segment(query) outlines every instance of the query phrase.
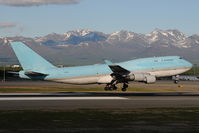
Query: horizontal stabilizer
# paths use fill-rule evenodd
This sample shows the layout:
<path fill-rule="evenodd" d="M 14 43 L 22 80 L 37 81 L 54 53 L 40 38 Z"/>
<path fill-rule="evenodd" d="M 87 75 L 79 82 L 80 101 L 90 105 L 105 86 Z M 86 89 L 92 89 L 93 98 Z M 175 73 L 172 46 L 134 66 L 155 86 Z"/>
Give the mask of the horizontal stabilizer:
<path fill-rule="evenodd" d="M 20 73 L 18 72 L 12 71 L 8 71 L 6 72 L 10 74 L 14 74 L 18 75 Z"/>
<path fill-rule="evenodd" d="M 24 74 L 28 76 L 48 76 L 48 74 L 41 73 L 35 72 L 25 72 Z"/>
<path fill-rule="evenodd" d="M 18 77 L 19 76 L 19 72 L 11 71 L 7 71 L 7 73 L 13 76 Z"/>

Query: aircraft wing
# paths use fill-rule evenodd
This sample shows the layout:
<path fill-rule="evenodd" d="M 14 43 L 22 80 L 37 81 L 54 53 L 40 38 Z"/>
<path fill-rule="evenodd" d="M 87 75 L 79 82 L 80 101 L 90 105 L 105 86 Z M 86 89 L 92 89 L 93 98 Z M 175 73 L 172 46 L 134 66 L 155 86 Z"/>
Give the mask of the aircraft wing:
<path fill-rule="evenodd" d="M 125 75 L 130 73 L 130 71 L 120 66 L 121 65 L 114 64 L 111 62 L 107 60 L 105 60 L 106 65 L 107 64 L 114 74 Z"/>
<path fill-rule="evenodd" d="M 110 69 L 114 72 L 113 73 L 120 74 L 124 75 L 122 74 L 127 74 L 131 72 L 118 65 L 109 65 Z"/>

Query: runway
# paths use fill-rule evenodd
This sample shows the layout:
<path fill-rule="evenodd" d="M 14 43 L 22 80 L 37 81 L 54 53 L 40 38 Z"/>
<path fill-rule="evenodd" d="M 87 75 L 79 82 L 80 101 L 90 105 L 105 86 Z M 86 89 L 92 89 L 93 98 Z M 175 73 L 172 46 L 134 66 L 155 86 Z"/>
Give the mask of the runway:
<path fill-rule="evenodd" d="M 95 93 L 95 95 L 92 93 L 87 93 L 35 93 L 31 94 L 27 93 L 23 94 L 17 93 L 5 94 L 0 94 L 0 110 L 13 110 L 36 109 L 56 109 L 54 110 L 63 109 L 115 109 L 141 108 L 164 107 L 199 107 L 199 94 L 183 93 Z"/>
<path fill-rule="evenodd" d="M 40 100 L 119 100 L 126 99 L 128 98 L 120 97 L 11 97 L 13 98 L 7 97 L 3 97 L 5 98 L 0 98 L 0 101 L 22 101 L 35 100 L 33 101 Z"/>

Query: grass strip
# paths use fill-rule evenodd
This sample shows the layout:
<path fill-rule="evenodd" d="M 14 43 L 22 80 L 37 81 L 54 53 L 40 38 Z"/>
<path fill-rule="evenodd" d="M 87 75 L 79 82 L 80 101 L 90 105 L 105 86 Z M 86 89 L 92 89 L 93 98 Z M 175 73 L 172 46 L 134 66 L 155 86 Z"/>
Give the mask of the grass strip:
<path fill-rule="evenodd" d="M 199 107 L 188 107 L 186 108 L 158 108 L 136 109 L 103 109 L 87 109 L 65 110 L 27 110 L 5 111 L 0 111 L 0 131 L 13 132 L 26 132 L 24 131 L 33 132 L 94 132 L 118 132 L 122 131 L 139 133 L 140 132 L 169 132 L 173 133 L 180 132 L 199 132 Z"/>
<path fill-rule="evenodd" d="M 83 88 L 79 87 L 70 87 L 72 88 L 66 87 L 1 87 L 0 89 L 0 93 L 32 93 L 49 92 L 104 92 L 104 88 L 102 87 L 86 87 L 88 88 L 84 87 Z M 128 91 L 131 92 L 175 92 L 175 90 L 173 89 L 157 89 L 141 88 L 133 88 L 131 87 L 127 89 L 127 93 Z M 109 92 L 121 92 L 121 90 L 119 87 L 117 90 L 111 91 Z"/>

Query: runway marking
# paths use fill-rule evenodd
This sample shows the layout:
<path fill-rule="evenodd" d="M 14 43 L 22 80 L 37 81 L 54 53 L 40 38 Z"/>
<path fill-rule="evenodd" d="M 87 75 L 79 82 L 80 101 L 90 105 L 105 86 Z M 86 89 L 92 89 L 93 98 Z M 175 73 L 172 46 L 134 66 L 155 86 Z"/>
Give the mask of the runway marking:
<path fill-rule="evenodd" d="M 119 97 L 2 97 L 4 98 L 0 98 L 0 101 L 8 101 L 23 100 L 124 100 L 129 98 Z"/>

